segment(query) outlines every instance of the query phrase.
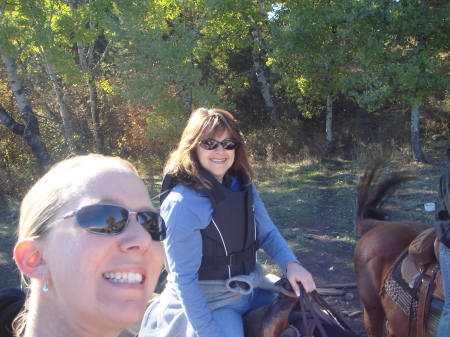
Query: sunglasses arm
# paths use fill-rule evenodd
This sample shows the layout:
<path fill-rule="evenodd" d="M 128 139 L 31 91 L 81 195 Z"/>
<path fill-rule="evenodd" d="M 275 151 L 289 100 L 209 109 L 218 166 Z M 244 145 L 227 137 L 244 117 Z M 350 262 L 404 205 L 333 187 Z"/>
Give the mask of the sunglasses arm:
<path fill-rule="evenodd" d="M 76 211 L 72 212 L 71 212 L 63 216 L 58 218 L 49 224 L 43 227 L 44 228 L 40 231 L 39 232 L 37 236 L 39 236 L 41 235 L 51 228 L 57 223 L 68 218 L 72 217 L 76 215 Z"/>

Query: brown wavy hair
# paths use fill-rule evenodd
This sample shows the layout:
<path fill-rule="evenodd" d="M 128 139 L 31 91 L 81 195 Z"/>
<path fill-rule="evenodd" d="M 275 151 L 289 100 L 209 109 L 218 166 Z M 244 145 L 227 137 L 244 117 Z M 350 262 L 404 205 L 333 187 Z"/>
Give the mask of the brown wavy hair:
<path fill-rule="evenodd" d="M 178 147 L 170 156 L 166 164 L 164 172 L 173 176 L 178 182 L 196 189 L 200 187 L 188 177 L 193 176 L 198 178 L 204 186 L 211 189 L 211 184 L 205 179 L 201 173 L 202 167 L 198 158 L 196 147 L 203 137 L 210 138 L 221 134 L 227 130 L 231 138 L 239 141 L 239 145 L 235 150 L 235 158 L 233 163 L 228 172 L 235 176 L 240 172 L 246 173 L 250 179 L 249 184 L 254 176 L 254 172 L 252 168 L 250 156 L 247 150 L 245 140 L 243 135 L 239 129 L 238 124 L 230 112 L 220 109 L 213 109 L 199 108 L 192 113 L 182 134 Z"/>

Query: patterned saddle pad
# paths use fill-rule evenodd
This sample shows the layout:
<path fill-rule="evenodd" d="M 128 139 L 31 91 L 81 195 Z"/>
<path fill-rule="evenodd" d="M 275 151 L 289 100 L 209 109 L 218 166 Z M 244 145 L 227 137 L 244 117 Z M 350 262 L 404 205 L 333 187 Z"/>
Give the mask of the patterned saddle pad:
<path fill-rule="evenodd" d="M 405 315 L 409 317 L 412 308 L 412 312 L 413 324 L 417 323 L 417 317 L 419 301 L 419 294 L 413 294 L 413 284 L 416 277 L 420 274 L 418 269 L 414 266 L 414 263 L 406 250 L 398 259 L 386 276 L 383 289 L 390 298 L 395 302 Z M 433 292 L 433 298 L 430 305 L 427 325 L 427 331 L 426 336 L 435 336 L 440 317 L 444 303 L 443 301 L 442 282 L 440 271 L 438 271 L 435 288 Z"/>

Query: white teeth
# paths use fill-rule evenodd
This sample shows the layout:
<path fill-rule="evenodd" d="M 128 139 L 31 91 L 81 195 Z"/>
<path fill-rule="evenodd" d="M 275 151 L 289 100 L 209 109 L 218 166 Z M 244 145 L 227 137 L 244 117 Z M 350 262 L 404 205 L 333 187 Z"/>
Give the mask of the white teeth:
<path fill-rule="evenodd" d="M 143 275 L 139 273 L 125 272 L 118 272 L 114 273 L 104 273 L 103 276 L 104 278 L 109 280 L 110 281 L 120 283 L 141 283 L 143 279 Z"/>
<path fill-rule="evenodd" d="M 214 159 L 210 159 L 214 162 L 223 162 L 226 160 L 224 159 L 220 160 Z"/>

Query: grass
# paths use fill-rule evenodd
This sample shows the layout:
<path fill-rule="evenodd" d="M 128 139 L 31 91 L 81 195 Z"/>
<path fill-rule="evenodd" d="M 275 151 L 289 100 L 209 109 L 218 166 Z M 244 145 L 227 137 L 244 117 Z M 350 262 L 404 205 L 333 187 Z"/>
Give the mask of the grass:
<path fill-rule="evenodd" d="M 256 182 L 261 197 L 272 219 L 279 229 L 291 248 L 298 256 L 302 263 L 302 256 L 322 256 L 322 260 L 331 260 L 326 256 L 340 254 L 342 249 L 351 250 L 346 247 L 351 247 L 356 243 L 356 239 L 353 235 L 353 217 L 355 206 L 357 176 L 348 173 L 349 167 L 343 172 L 335 172 L 334 176 L 330 176 L 330 169 L 335 170 L 336 163 L 311 164 L 289 163 L 271 165 L 270 169 L 265 169 L 265 165 L 255 165 L 259 176 Z M 279 269 L 264 253 L 259 253 L 259 258 L 265 267 L 266 271 L 281 276 Z M 326 224 L 319 220 L 324 218 L 330 219 Z M 352 260 L 348 259 L 348 268 L 352 268 Z M 318 254 L 320 250 L 324 251 Z"/>
<path fill-rule="evenodd" d="M 300 259 L 307 257 L 305 267 L 313 273 L 319 283 L 330 283 L 332 273 L 335 280 L 337 267 L 341 274 L 353 274 L 352 252 L 358 238 L 355 234 L 353 221 L 356 208 L 357 186 L 359 177 L 365 168 L 368 155 L 362 155 L 351 161 L 342 160 L 326 161 L 319 163 L 293 162 L 289 163 L 258 163 L 254 166 L 257 173 L 256 184 L 261 197 L 272 219 L 292 249 Z M 423 147 L 428 164 L 409 163 L 400 151 L 384 170 L 382 174 L 403 169 L 410 170 L 418 175 L 419 179 L 408 183 L 394 194 L 386 205 L 391 220 L 409 220 L 420 221 L 432 225 L 433 214 L 424 212 L 423 203 L 436 201 L 438 178 L 448 164 L 448 159 L 444 157 L 445 144 L 425 144 Z M 17 224 L 17 206 L 0 214 L 0 288 L 6 286 L 19 286 L 20 278 L 12 259 L 12 252 Z M 266 271 L 281 276 L 279 269 L 262 250 L 258 256 Z M 154 198 L 159 192 L 160 180 L 155 178 L 145 181 L 149 184 L 150 193 Z M 153 200 L 157 207 L 158 200 Z"/>

